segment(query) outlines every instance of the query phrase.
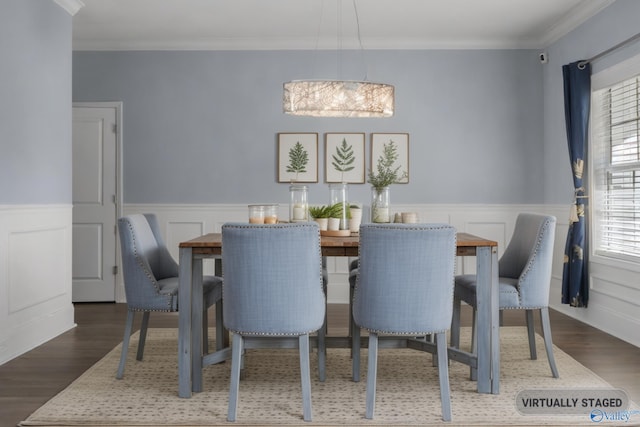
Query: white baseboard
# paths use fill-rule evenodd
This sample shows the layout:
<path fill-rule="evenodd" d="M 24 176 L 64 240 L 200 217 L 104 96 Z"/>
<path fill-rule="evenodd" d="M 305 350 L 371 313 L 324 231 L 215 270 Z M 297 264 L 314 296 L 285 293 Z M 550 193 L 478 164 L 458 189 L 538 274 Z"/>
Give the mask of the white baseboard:
<path fill-rule="evenodd" d="M 640 348 L 640 340 L 638 332 L 640 329 L 640 320 L 636 318 L 630 318 L 627 316 L 623 316 L 618 312 L 604 305 L 591 301 L 587 309 L 570 307 L 566 304 L 555 303 L 550 305 L 551 308 L 577 320 L 601 330 L 635 346 Z"/>

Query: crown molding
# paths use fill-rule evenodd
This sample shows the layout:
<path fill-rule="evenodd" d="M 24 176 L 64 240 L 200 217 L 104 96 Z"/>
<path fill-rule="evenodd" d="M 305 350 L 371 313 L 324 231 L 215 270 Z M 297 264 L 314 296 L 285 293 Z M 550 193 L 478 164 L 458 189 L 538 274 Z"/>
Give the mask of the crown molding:
<path fill-rule="evenodd" d="M 584 1 L 580 3 L 552 25 L 548 29 L 545 35 L 540 41 L 540 47 L 546 47 L 554 43 L 567 34 L 615 2 L 615 0 L 606 0 L 604 1 Z"/>
<path fill-rule="evenodd" d="M 217 51 L 232 50 L 236 51 L 249 50 L 336 50 L 335 45 L 302 38 L 293 39 L 287 38 L 268 38 L 264 37 L 260 39 L 254 38 L 240 38 L 185 40 L 158 39 L 120 40 L 91 40 L 73 41 L 73 51 L 149 51 L 178 50 Z M 456 49 L 536 49 L 541 47 L 539 40 L 531 39 L 511 40 L 507 41 L 498 39 L 457 39 L 432 41 L 418 38 L 396 38 L 392 40 L 388 38 L 374 38 L 370 37 L 367 42 L 366 50 L 399 50 L 406 49 L 411 50 Z M 358 50 L 359 46 L 355 44 L 346 44 L 341 49 L 346 50 Z"/>
<path fill-rule="evenodd" d="M 74 16 L 83 6 L 84 8 L 84 3 L 80 0 L 54 0 L 54 2 L 64 9 L 72 16 Z"/>

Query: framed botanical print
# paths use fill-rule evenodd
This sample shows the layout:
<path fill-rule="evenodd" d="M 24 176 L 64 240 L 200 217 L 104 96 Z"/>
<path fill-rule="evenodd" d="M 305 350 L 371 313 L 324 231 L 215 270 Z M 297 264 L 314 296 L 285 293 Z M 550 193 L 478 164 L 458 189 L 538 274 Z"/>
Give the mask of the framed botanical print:
<path fill-rule="evenodd" d="M 365 133 L 325 133 L 325 182 L 330 183 L 337 183 L 341 182 L 350 183 L 365 183 Z"/>
<path fill-rule="evenodd" d="M 375 171 L 379 160 L 385 155 L 394 161 L 390 168 L 394 169 L 398 168 L 398 173 L 401 178 L 396 183 L 409 183 L 409 133 L 371 133 L 371 170 Z"/>
<path fill-rule="evenodd" d="M 278 133 L 278 182 L 299 182 L 314 183 L 318 182 L 318 133 Z"/>

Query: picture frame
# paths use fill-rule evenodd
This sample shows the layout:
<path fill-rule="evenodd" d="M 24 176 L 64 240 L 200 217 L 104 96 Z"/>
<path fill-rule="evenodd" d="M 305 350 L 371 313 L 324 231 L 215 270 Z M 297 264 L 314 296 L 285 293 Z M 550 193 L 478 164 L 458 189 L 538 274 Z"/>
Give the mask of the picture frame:
<path fill-rule="evenodd" d="M 375 170 L 379 158 L 382 154 L 384 149 L 384 145 L 393 142 L 396 148 L 398 157 L 393 167 L 400 166 L 400 172 L 406 171 L 405 177 L 397 182 L 399 184 L 405 184 L 409 182 L 409 176 L 410 172 L 409 165 L 409 133 L 371 133 L 371 159 L 370 164 L 371 170 Z"/>
<path fill-rule="evenodd" d="M 314 183 L 318 183 L 318 133 L 307 132 L 299 133 L 293 133 L 283 132 L 278 134 L 278 178 L 278 182 L 282 183 L 287 182 Z"/>
<path fill-rule="evenodd" d="M 361 184 L 365 182 L 365 133 L 334 133 L 330 132 L 325 134 L 325 183 L 340 183 L 340 182 Z"/>

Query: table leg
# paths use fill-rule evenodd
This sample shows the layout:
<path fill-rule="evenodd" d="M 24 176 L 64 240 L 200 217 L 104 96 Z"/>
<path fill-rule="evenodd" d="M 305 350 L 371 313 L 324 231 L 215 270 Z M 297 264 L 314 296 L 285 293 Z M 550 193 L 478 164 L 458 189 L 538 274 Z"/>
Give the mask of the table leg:
<path fill-rule="evenodd" d="M 192 333 L 191 298 L 192 289 L 191 285 L 192 265 L 192 248 L 180 248 L 179 255 L 179 300 L 181 303 L 179 309 L 178 369 L 179 383 L 178 396 L 184 398 L 191 398 L 192 368 L 191 362 L 192 340 Z"/>
<path fill-rule="evenodd" d="M 494 247 L 478 247 L 476 255 L 477 263 L 477 352 L 478 393 L 498 393 L 499 375 L 499 325 L 498 292 L 497 253 Z"/>
<path fill-rule="evenodd" d="M 492 247 L 491 252 L 492 263 L 491 282 L 491 317 L 492 315 L 491 324 L 491 352 L 492 356 L 491 361 L 491 394 L 499 394 L 500 366 L 500 321 L 499 298 L 499 273 L 497 247 Z"/>
<path fill-rule="evenodd" d="M 203 262 L 201 257 L 192 257 L 192 264 L 191 291 L 191 316 L 192 338 L 191 342 L 192 392 L 201 392 L 203 388 L 202 376 L 203 360 L 203 330 L 202 319 L 204 306 L 203 293 Z"/>

